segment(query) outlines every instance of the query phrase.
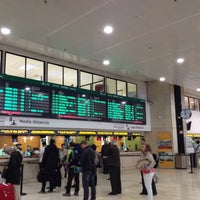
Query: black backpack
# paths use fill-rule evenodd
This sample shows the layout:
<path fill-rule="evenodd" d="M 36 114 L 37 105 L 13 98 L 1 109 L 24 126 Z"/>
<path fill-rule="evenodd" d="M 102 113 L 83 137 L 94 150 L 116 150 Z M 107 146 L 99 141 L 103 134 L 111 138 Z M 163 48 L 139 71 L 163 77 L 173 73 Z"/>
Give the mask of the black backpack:
<path fill-rule="evenodd" d="M 152 153 L 154 159 L 156 163 L 154 166 L 154 168 L 157 168 L 159 163 L 159 159 L 157 155 L 158 154 Z"/>

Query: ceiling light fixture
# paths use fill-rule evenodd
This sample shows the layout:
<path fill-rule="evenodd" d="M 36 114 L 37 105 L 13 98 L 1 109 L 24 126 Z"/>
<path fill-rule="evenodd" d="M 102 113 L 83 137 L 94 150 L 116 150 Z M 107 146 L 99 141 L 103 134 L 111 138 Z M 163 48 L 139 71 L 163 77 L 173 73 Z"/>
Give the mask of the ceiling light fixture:
<path fill-rule="evenodd" d="M 109 34 L 111 34 L 113 31 L 113 27 L 109 25 L 108 25 L 104 27 L 104 33 Z"/>
<path fill-rule="evenodd" d="M 196 91 L 199 92 L 200 92 L 200 88 L 197 88 Z"/>
<path fill-rule="evenodd" d="M 110 63 L 110 61 L 108 60 L 104 60 L 103 63 L 103 65 L 109 65 Z"/>
<path fill-rule="evenodd" d="M 186 59 L 179 57 L 181 58 L 177 58 L 176 62 L 179 64 L 182 64 L 185 60 Z"/>
<path fill-rule="evenodd" d="M 2 27 L 1 29 L 1 33 L 5 35 L 9 35 L 11 31 L 10 29 L 6 27 Z"/>
<path fill-rule="evenodd" d="M 159 81 L 160 80 L 162 82 L 166 80 L 165 77 L 160 77 Z"/>

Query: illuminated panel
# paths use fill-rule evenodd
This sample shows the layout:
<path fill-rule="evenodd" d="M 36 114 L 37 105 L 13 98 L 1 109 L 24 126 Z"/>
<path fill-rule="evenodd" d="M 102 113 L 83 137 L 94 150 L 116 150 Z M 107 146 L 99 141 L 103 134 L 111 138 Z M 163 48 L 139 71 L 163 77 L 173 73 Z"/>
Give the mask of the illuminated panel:
<path fill-rule="evenodd" d="M 28 84 L 27 85 L 23 83 L 8 81 L 4 81 L 6 82 L 1 82 L 0 89 L 0 112 L 1 114 L 12 115 L 18 115 L 39 116 L 44 117 L 49 116 L 49 92 L 47 88 L 39 86 L 35 86 Z"/>
<path fill-rule="evenodd" d="M 57 133 L 61 135 L 76 135 L 77 133 L 77 131 L 63 130 L 58 130 Z"/>
<path fill-rule="evenodd" d="M 56 131 L 52 130 L 32 130 L 31 129 L 30 134 L 37 135 L 52 135 L 56 134 Z"/>
<path fill-rule="evenodd" d="M 144 101 L 134 99 L 123 97 L 111 95 L 108 95 L 107 102 L 107 110 L 108 117 L 107 115 L 108 121 L 116 122 L 120 122 L 138 124 L 146 124 L 146 120 L 145 103 Z"/>
<path fill-rule="evenodd" d="M 92 131 L 81 131 L 80 130 L 79 135 L 96 135 L 96 132 Z"/>
<path fill-rule="evenodd" d="M 106 99 L 105 95 L 88 93 L 85 94 L 84 91 L 79 90 L 75 90 L 71 88 L 63 89 L 53 89 L 52 92 L 52 106 L 51 110 L 53 117 L 59 118 L 72 119 L 95 120 L 95 121 L 104 120 L 105 122 L 106 116 Z"/>
<path fill-rule="evenodd" d="M 1 129 L 0 132 L 2 134 L 16 134 L 20 135 L 24 134 L 28 134 L 30 132 L 28 130 L 24 130 L 18 129 L 20 130 L 16 129 Z"/>

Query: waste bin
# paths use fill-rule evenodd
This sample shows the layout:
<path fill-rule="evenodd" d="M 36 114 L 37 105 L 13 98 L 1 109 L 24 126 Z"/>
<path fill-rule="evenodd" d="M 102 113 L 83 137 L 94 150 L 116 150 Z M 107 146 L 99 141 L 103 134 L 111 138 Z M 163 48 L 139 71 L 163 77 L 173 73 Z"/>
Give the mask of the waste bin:
<path fill-rule="evenodd" d="M 175 155 L 175 168 L 178 169 L 187 169 L 187 160 L 185 154 L 179 153 Z"/>

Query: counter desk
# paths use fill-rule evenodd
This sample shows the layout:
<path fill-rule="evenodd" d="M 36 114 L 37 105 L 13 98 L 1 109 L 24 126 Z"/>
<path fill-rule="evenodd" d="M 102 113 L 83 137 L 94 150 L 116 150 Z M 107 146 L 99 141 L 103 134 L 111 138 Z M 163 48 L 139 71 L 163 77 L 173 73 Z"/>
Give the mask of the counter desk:
<path fill-rule="evenodd" d="M 141 154 L 141 152 L 139 151 L 135 151 L 137 152 L 120 152 L 121 165 L 121 169 L 128 169 L 135 168 L 136 164 L 137 164 L 137 160 L 138 161 Z"/>
<path fill-rule="evenodd" d="M 23 158 L 23 163 L 22 161 L 23 169 L 23 183 L 35 182 L 36 180 L 37 175 L 39 170 L 39 158 Z M 8 158 L 1 158 L 0 161 L 0 171 L 2 171 L 4 167 L 5 166 L 6 166 L 8 162 Z"/>

